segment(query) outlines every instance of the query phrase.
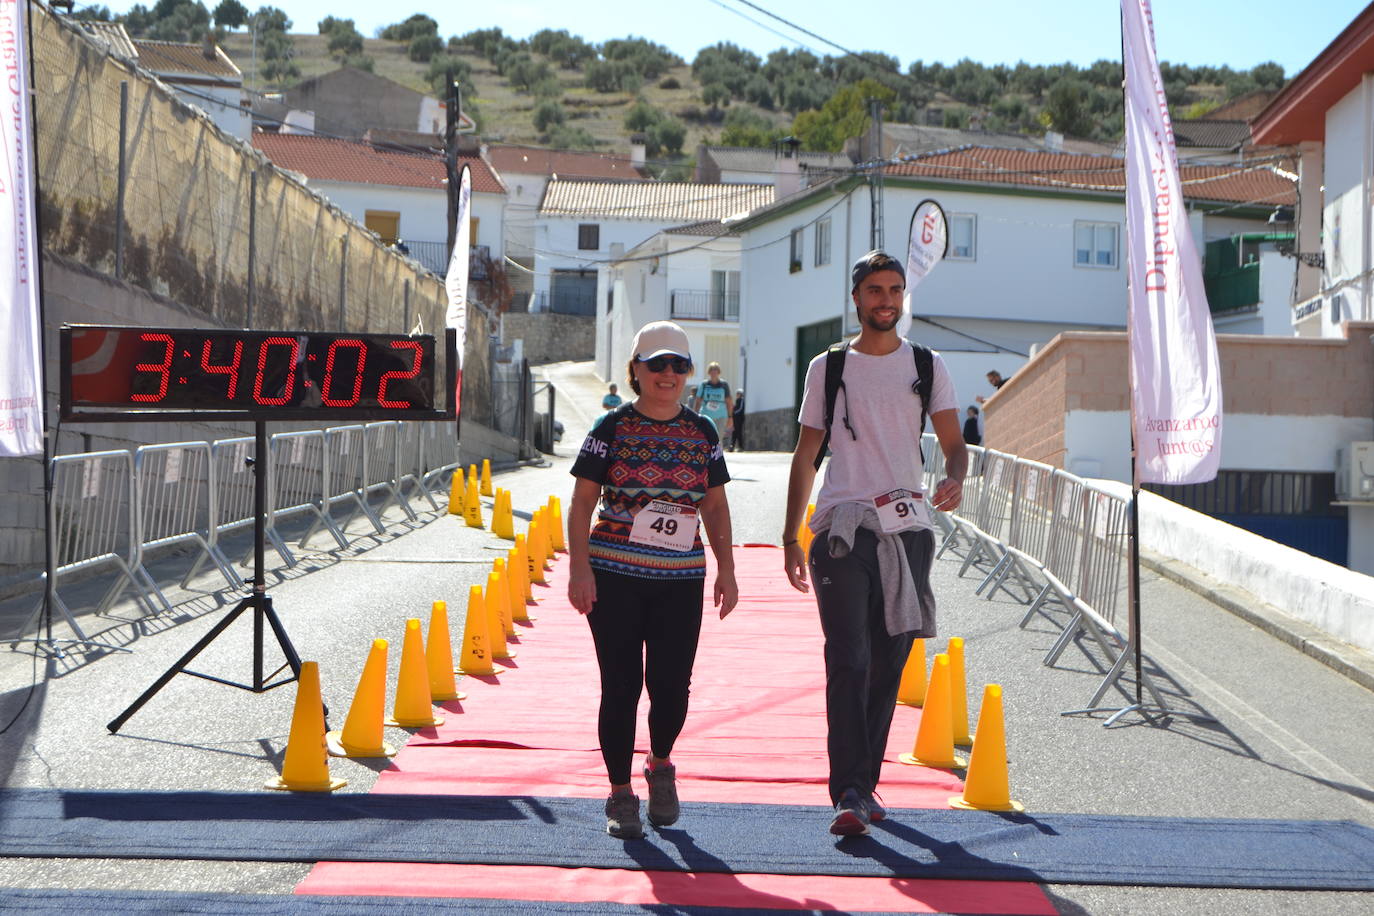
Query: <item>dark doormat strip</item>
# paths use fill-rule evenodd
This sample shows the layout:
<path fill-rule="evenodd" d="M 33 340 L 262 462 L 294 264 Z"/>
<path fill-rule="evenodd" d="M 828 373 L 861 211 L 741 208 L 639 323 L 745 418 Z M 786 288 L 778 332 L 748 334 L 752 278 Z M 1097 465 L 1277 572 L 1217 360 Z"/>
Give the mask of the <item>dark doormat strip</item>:
<path fill-rule="evenodd" d="M 0 789 L 0 856 L 200 859 L 234 861 L 361 861 L 563 866 L 705 872 L 1008 880 L 1044 883 L 1334 890 L 1374 890 L 1374 830 L 1352 822 L 1208 819 L 1058 814 L 1002 814 L 945 810 L 900 810 L 875 827 L 871 836 L 838 840 L 826 832 L 830 809 L 811 806 L 685 803 L 679 824 L 631 842 L 605 837 L 601 799 L 523 797 L 107 791 Z"/>

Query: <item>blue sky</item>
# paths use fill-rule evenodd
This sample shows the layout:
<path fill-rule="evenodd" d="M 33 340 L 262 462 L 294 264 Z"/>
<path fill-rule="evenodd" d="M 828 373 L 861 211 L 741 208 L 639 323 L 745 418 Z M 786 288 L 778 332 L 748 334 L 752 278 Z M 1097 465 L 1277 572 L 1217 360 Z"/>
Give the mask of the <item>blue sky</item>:
<path fill-rule="evenodd" d="M 965 57 L 987 64 L 1016 62 L 1088 64 L 1100 58 L 1120 59 L 1119 5 L 1111 0 L 889 0 L 879 3 L 835 3 L 829 0 L 751 0 L 755 4 L 849 50 L 878 50 L 898 57 L 904 67 L 915 59 L 952 63 Z M 356 0 L 277 0 L 294 22 L 293 31 L 314 31 L 318 21 L 328 15 L 353 19 L 364 36 L 372 37 L 379 28 L 421 11 L 437 19 L 444 37 L 494 25 L 521 39 L 543 28 L 566 29 L 592 42 L 634 34 L 665 45 L 689 61 L 699 49 L 725 39 L 762 55 L 779 47 L 808 47 L 819 53 L 842 53 L 818 39 L 801 34 L 738 0 L 680 0 L 670 3 L 611 2 L 607 0 L 499 0 L 493 3 L 379 3 Z M 1240 70 L 1271 59 L 1281 64 L 1289 76 L 1301 70 L 1345 28 L 1366 5 L 1365 0 L 1325 0 L 1304 4 L 1282 0 L 1154 0 L 1156 38 L 1161 59 L 1194 65 L 1229 65 Z M 128 10 L 132 0 L 107 3 L 116 13 Z M 264 4 L 242 0 L 252 10 Z M 202 0 L 212 9 L 219 0 Z M 848 15 L 835 16 L 837 6 Z"/>

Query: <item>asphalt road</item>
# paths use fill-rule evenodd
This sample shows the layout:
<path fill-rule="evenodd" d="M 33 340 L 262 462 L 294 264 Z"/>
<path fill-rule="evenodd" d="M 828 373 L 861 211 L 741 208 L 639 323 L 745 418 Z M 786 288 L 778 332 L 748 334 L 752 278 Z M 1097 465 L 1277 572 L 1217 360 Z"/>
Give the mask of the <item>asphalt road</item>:
<path fill-rule="evenodd" d="M 1175 707 L 1213 715 L 1214 724 L 1178 717 L 1152 724 L 1136 714 L 1107 729 L 1102 716 L 1062 716 L 1060 712 L 1085 705 L 1101 679 L 1102 660 L 1091 646 L 1073 645 L 1051 669 L 1041 659 L 1059 631 L 1042 617 L 1021 629 L 1022 607 L 1003 595 L 989 602 L 974 595 L 975 578 L 958 578 L 958 561 L 945 559 L 935 565 L 942 635 L 965 637 L 969 685 L 997 682 L 1004 688 L 1012 793 L 1032 811 L 1240 818 L 1350 819 L 1374 827 L 1374 694 L 1191 592 L 1146 571 L 1142 593 L 1147 664 Z M 105 581 L 62 588 L 85 627 L 132 651 L 75 656 L 48 664 L 21 645 L 15 652 L 0 647 L 0 726 L 24 709 L 0 741 L 0 782 L 8 786 L 252 791 L 277 772 L 285 748 L 294 689 L 256 695 L 191 677 L 177 677 L 114 736 L 104 726 L 229 609 L 214 578 L 201 576 L 190 590 L 172 590 L 177 609 L 170 619 L 145 619 L 127 602 L 100 619 L 89 613 Z M 355 550 L 327 553 L 324 538 L 299 568 L 270 574 L 273 602 L 302 658 L 319 660 L 326 703 L 342 717 L 373 637 L 388 636 L 393 679 L 406 617 L 427 617 L 430 601 L 441 597 L 460 607 L 469 585 L 483 583 L 499 541 L 452 516 L 431 514 L 412 527 L 391 513 L 386 537 L 360 537 Z M 0 859 L 0 887 L 134 888 L 286 893 L 309 871 L 304 865 L 165 861 Z M 1374 906 L 1372 894 L 1052 886 L 1046 889 L 1063 913 L 1369 913 Z M 517 468 L 498 475 L 518 512 L 528 512 L 554 493 L 568 499 L 570 456 L 597 410 L 599 388 L 579 366 L 549 369 L 560 389 L 559 414 L 569 433 L 546 466 Z M 777 543 L 789 456 L 777 453 L 729 454 L 735 542 Z M 251 678 L 251 628 L 241 621 L 208 648 L 196 667 L 230 677 Z M 384 763 L 335 759 L 330 771 L 349 780 L 346 792 L 367 792 Z M 8 638 L 22 622 L 32 600 L 0 604 L 0 633 Z M 188 559 L 170 556 L 155 565 L 160 582 L 173 582 Z M 1108 705 L 1124 705 L 1129 697 L 1113 692 Z M 389 729 L 388 740 L 404 741 L 406 732 Z"/>

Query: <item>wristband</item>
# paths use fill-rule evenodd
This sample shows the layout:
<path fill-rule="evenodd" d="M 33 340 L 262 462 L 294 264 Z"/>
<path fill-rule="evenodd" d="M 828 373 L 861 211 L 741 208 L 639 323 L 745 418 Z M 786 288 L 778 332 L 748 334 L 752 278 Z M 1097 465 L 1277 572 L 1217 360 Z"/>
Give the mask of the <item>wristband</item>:
<path fill-rule="evenodd" d="M 782 546 L 789 546 L 793 544 L 797 544 L 799 542 L 796 538 L 789 540 L 784 540 Z"/>

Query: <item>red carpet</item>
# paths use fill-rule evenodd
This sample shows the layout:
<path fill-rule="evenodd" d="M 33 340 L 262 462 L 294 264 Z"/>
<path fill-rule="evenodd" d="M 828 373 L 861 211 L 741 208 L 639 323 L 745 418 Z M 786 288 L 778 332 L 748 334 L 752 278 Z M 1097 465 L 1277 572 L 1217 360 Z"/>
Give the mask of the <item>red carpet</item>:
<path fill-rule="evenodd" d="M 827 805 L 822 640 L 813 597 L 793 591 L 782 572 L 780 551 L 767 547 L 735 548 L 741 602 L 724 622 L 708 606 L 693 680 L 691 710 L 674 754 L 683 801 Z M 441 704 L 450 713 L 444 726 L 417 731 L 379 779 L 374 792 L 602 797 L 608 786 L 595 735 L 599 692 L 597 668 L 588 625 L 566 600 L 566 559 L 560 556 L 546 586 L 536 585 L 535 623 L 522 627 L 507 672 L 492 678 L 463 678 L 464 701 Z M 549 868 L 514 864 L 508 867 L 320 863 L 298 889 L 298 893 L 440 896 L 890 912 L 1055 913 L 1042 891 L 1034 884 L 751 875 L 714 875 Z M 896 756 L 912 748 L 920 710 L 898 706 L 880 792 L 888 808 L 945 807 L 948 797 L 962 791 L 962 781 L 949 772 L 901 765 Z M 638 768 L 646 740 L 647 698 L 641 708 Z M 457 640 L 462 620 L 450 621 Z"/>

